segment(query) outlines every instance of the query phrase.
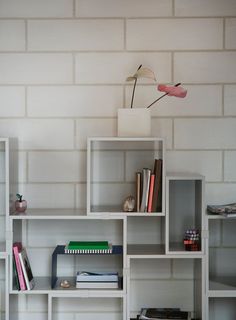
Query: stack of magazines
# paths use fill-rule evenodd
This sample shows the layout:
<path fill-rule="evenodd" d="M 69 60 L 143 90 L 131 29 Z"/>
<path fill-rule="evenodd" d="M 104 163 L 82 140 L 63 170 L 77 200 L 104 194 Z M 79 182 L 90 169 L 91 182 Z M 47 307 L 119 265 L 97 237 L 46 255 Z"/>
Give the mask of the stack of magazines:
<path fill-rule="evenodd" d="M 231 204 L 219 205 L 209 205 L 208 204 L 207 209 L 209 213 L 218 214 L 222 215 L 226 217 L 236 217 L 236 203 L 229 203 Z"/>
<path fill-rule="evenodd" d="M 180 308 L 142 308 L 141 311 L 140 316 L 137 318 L 140 320 L 160 320 L 158 319 L 167 320 L 173 320 L 177 319 L 184 320 L 191 320 L 191 313 L 187 311 L 181 311 Z"/>
<path fill-rule="evenodd" d="M 116 289 L 119 287 L 118 283 L 119 279 L 118 274 L 117 272 L 107 273 L 96 273 L 85 271 L 79 271 L 78 273 L 77 271 L 76 284 L 76 288 L 81 289 L 110 289 Z"/>

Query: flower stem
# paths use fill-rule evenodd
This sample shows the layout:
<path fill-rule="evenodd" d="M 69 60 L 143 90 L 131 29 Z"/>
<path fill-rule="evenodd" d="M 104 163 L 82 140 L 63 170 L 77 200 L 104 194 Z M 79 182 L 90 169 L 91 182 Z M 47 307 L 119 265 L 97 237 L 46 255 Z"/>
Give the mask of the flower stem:
<path fill-rule="evenodd" d="M 136 76 L 133 88 L 132 96 L 131 101 L 131 106 L 129 107 L 133 108 L 133 104 L 135 91 L 137 82 L 137 78 Z M 138 71 L 142 66 L 143 65 L 140 65 L 137 70 Z"/>
<path fill-rule="evenodd" d="M 149 108 L 154 104 L 160 100 L 164 97 L 169 94 L 168 92 L 164 94 L 158 98 L 148 106 L 146 107 Z M 176 85 L 175 83 L 175 87 L 177 87 L 177 86 L 181 85 L 181 83 L 177 83 Z"/>

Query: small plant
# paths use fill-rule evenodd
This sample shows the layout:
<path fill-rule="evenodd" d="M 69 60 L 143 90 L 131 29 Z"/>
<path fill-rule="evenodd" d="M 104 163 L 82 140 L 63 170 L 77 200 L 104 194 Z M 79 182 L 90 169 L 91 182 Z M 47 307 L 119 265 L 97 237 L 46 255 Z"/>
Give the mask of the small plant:
<path fill-rule="evenodd" d="M 157 87 L 157 91 L 166 92 L 161 96 L 159 97 L 145 108 L 149 108 L 162 98 L 167 95 L 169 96 L 173 96 L 183 98 L 186 96 L 187 92 L 184 88 L 180 86 L 181 84 L 182 83 L 178 83 L 173 86 L 167 86 L 163 84 L 159 84 Z M 141 64 L 134 75 L 130 76 L 125 80 L 130 81 L 134 81 L 134 83 L 132 95 L 130 108 L 133 108 L 133 104 L 134 100 L 135 92 L 137 81 L 140 78 L 147 78 L 152 80 L 156 82 L 155 74 L 154 73 L 151 69 L 144 67 L 143 68 Z"/>
<path fill-rule="evenodd" d="M 16 212 L 20 213 L 24 213 L 26 211 L 27 207 L 27 201 L 23 199 L 23 195 L 22 195 L 18 193 L 16 194 L 17 200 L 15 202 L 15 206 Z"/>
<path fill-rule="evenodd" d="M 16 196 L 19 202 L 22 202 L 23 195 L 22 195 L 18 193 L 17 192 Z"/>

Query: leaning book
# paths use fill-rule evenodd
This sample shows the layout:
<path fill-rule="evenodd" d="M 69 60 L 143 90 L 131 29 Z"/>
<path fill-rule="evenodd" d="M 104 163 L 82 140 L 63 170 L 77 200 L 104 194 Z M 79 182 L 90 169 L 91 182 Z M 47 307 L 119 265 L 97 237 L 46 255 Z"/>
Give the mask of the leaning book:
<path fill-rule="evenodd" d="M 27 289 L 27 290 L 31 290 L 34 288 L 35 284 L 31 268 L 27 254 L 25 248 L 23 248 L 19 254 L 20 261 L 24 277 Z"/>

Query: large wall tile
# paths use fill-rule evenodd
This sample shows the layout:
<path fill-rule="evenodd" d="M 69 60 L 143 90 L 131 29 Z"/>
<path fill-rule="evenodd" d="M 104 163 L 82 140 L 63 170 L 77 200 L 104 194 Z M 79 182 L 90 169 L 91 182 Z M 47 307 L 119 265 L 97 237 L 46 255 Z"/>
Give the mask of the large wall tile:
<path fill-rule="evenodd" d="M 236 148 L 236 143 L 235 139 L 236 131 L 236 119 L 227 119 L 176 119 L 174 132 L 175 136 L 175 147 L 179 149 L 221 149 Z"/>
<path fill-rule="evenodd" d="M 29 21 L 28 26 L 28 43 L 29 50 L 38 51 L 62 51 L 85 50 L 122 50 L 124 47 L 124 24 L 122 20 L 112 20 L 108 19 L 100 20 L 94 20 L 49 20 L 43 21 L 41 20 Z"/>
<path fill-rule="evenodd" d="M 146 19 L 148 20 L 140 19 L 127 20 L 127 34 L 126 38 L 128 50 L 190 50 L 213 49 L 222 49 L 223 45 L 223 19 Z"/>
<path fill-rule="evenodd" d="M 76 82 L 81 83 L 100 84 L 104 83 L 108 84 L 121 83 L 125 83 L 127 77 L 133 75 L 141 63 L 145 67 L 152 66 L 152 70 L 158 72 L 159 78 L 160 81 L 167 82 L 171 81 L 171 57 L 170 53 L 128 53 L 124 52 L 122 53 L 80 53 L 76 55 Z"/>
<path fill-rule="evenodd" d="M 52 84 L 65 83 L 67 84 L 72 82 L 72 56 L 69 54 L 54 54 L 50 53 L 46 54 L 29 54 L 13 53 L 11 54 L 0 54 L 0 84 Z"/>
<path fill-rule="evenodd" d="M 174 78 L 175 82 L 203 83 L 223 83 L 221 82 L 229 83 L 236 82 L 236 66 L 235 62 L 236 58 L 236 52 L 190 52 L 188 53 L 175 53 L 174 62 Z"/>
<path fill-rule="evenodd" d="M 146 1 L 140 0 L 98 0 L 76 0 L 76 15 L 79 17 L 151 17 L 172 16 L 172 4 L 171 0 L 148 0 L 148 6 Z"/>
<path fill-rule="evenodd" d="M 236 16 L 236 2 L 233 0 L 196 0 L 175 0 L 175 14 L 178 16 L 233 16 L 231 15 Z"/>
<path fill-rule="evenodd" d="M 44 18 L 49 17 L 71 17 L 73 14 L 73 0 L 39 0 L 41 1 L 35 0 L 0 0 L 0 17 L 31 17 L 36 18 L 40 17 Z"/>

